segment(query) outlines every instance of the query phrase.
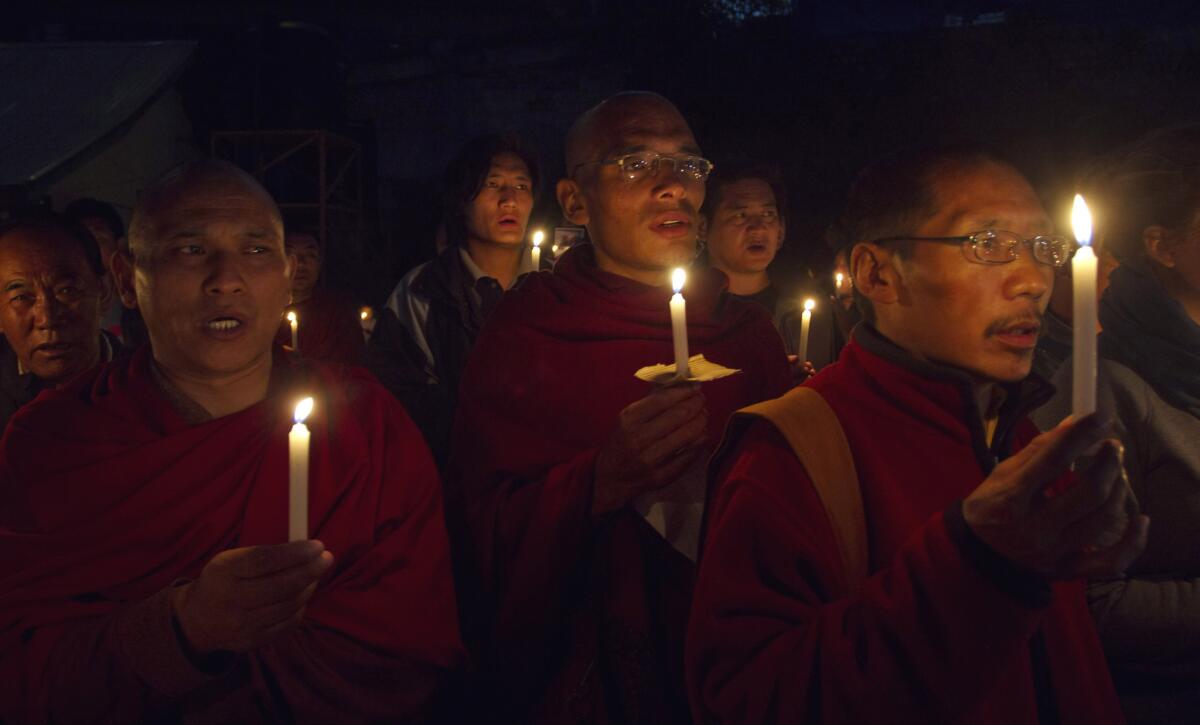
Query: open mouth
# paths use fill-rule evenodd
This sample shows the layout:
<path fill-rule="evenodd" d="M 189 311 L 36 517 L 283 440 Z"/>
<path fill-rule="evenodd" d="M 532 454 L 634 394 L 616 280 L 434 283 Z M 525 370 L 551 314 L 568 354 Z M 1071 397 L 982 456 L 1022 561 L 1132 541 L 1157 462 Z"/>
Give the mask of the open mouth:
<path fill-rule="evenodd" d="M 689 232 L 692 226 L 691 219 L 685 214 L 676 212 L 660 216 L 651 225 L 651 229 L 664 236 L 671 237 L 684 236 Z"/>
<path fill-rule="evenodd" d="M 519 223 L 516 217 L 510 216 L 503 216 L 497 222 L 500 227 L 507 229 L 515 229 L 519 227 Z"/>
<path fill-rule="evenodd" d="M 1037 341 L 1041 326 L 1039 321 L 1030 319 L 999 325 L 991 333 L 1002 342 L 1010 346 L 1022 349 L 1030 349 L 1036 346 Z"/>
<path fill-rule="evenodd" d="M 240 319 L 232 317 L 219 317 L 208 321 L 206 324 L 206 328 L 211 331 L 218 332 L 229 332 L 237 330 L 244 324 Z"/>

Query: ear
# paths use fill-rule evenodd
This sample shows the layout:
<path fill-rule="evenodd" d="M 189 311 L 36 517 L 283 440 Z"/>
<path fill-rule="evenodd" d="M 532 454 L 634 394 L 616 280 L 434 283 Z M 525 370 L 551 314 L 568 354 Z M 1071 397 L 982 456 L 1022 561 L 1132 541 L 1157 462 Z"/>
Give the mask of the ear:
<path fill-rule="evenodd" d="M 135 275 L 134 266 L 134 261 L 129 251 L 123 248 L 117 250 L 111 257 L 111 273 L 113 277 L 116 291 L 124 306 L 129 309 L 137 309 L 137 302 L 134 279 Z"/>
<path fill-rule="evenodd" d="M 556 187 L 556 197 L 565 218 L 569 223 L 579 226 L 586 226 L 590 219 L 586 206 L 586 202 L 581 188 L 576 180 L 568 178 L 558 180 Z"/>
<path fill-rule="evenodd" d="M 849 261 L 850 275 L 856 289 L 878 309 L 879 305 L 895 304 L 900 298 L 900 276 L 895 266 L 895 259 L 892 251 L 881 245 L 863 242 L 855 245 L 851 251 Z"/>
<path fill-rule="evenodd" d="M 295 251 L 285 251 L 285 255 L 287 266 L 287 274 L 290 286 L 293 282 L 298 263 L 298 259 L 294 252 Z"/>
<path fill-rule="evenodd" d="M 702 211 L 698 215 L 699 219 L 697 227 L 697 241 L 707 241 L 707 236 L 709 223 L 708 222 L 708 218 Z"/>
<path fill-rule="evenodd" d="M 1152 225 L 1145 228 L 1142 233 L 1142 239 L 1144 247 L 1149 257 L 1168 268 L 1173 268 L 1176 263 L 1172 247 L 1169 242 L 1170 234 L 1169 230 L 1159 225 Z"/>

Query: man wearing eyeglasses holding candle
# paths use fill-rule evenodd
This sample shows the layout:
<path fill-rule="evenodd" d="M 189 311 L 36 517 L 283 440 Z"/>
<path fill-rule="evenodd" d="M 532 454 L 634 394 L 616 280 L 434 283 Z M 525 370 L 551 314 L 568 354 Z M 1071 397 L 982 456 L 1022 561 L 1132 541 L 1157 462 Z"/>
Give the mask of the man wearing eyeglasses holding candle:
<path fill-rule="evenodd" d="M 142 311 L 151 341 L 129 360 L 97 368 L 18 411 L 0 447 L 0 700 L 0 719 L 7 722 L 142 721 L 243 722 L 396 720 L 423 716 L 432 700 L 439 671 L 457 664 L 462 656 L 437 474 L 421 436 L 392 397 L 365 374 L 314 362 L 300 367 L 271 345 L 288 295 L 294 260 L 285 253 L 281 215 L 272 198 L 248 175 L 225 162 L 203 161 L 176 170 L 142 194 L 133 216 L 127 248 L 113 257 L 122 300 Z M 318 401 L 310 419 L 308 539 L 288 544 L 288 436 L 294 404 L 310 394 Z"/>
<path fill-rule="evenodd" d="M 480 649 L 492 719 L 508 722 L 689 722 L 682 672 L 682 641 L 694 572 L 694 557 L 704 499 L 703 461 L 719 438 L 725 417 L 736 408 L 783 392 L 791 381 L 780 339 L 762 309 L 724 293 L 724 275 L 693 268 L 683 288 L 690 350 L 742 373 L 702 384 L 651 385 L 633 376 L 640 367 L 672 360 L 671 271 L 695 258 L 698 213 L 710 169 L 681 113 L 663 97 L 647 93 L 625 93 L 611 98 L 579 117 L 565 143 L 568 176 L 558 182 L 557 196 L 567 221 L 587 227 L 591 243 L 571 248 L 549 273 L 535 276 L 506 298 L 486 325 L 465 371 L 452 448 L 450 482 L 460 487 L 482 584 L 493 606 L 481 615 Z"/>
<path fill-rule="evenodd" d="M 944 148 L 900 154 L 870 166 L 854 184 L 843 221 L 855 291 L 867 316 L 838 361 L 806 384 L 828 405 L 843 431 L 853 470 L 841 470 L 842 490 L 819 485 L 798 457 L 805 435 L 802 423 L 796 449 L 784 440 L 792 430 L 752 417 L 714 465 L 716 480 L 688 638 L 689 686 L 696 714 L 711 722 L 912 722 L 977 723 L 1122 722 L 1122 718 L 1079 579 L 1124 570 L 1143 548 L 1149 521 L 1139 514 L 1122 479 L 1108 424 L 1091 416 L 1040 435 L 1024 415 L 1049 394 L 1043 381 L 1026 380 L 1055 268 L 1069 261 L 1072 244 L 1052 234 L 1051 223 L 1027 181 L 1013 167 L 978 149 Z M 838 504 L 851 485 L 861 496 L 856 508 Z M 823 457 L 808 451 L 806 460 L 819 472 Z"/>

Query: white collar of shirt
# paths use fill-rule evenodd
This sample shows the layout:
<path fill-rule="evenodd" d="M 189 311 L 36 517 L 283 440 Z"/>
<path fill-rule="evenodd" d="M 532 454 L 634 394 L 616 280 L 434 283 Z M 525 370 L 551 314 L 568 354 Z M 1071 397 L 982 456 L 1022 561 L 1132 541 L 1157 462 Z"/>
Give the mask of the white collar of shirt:
<path fill-rule="evenodd" d="M 481 278 L 488 277 L 486 278 L 494 279 L 480 268 L 474 261 L 467 250 L 465 246 L 460 246 L 459 251 L 460 257 L 465 267 L 472 277 L 473 282 L 477 282 Z M 530 252 L 526 251 L 522 254 L 520 266 L 518 272 L 519 277 L 529 272 L 534 271 L 532 263 L 532 257 Z"/>

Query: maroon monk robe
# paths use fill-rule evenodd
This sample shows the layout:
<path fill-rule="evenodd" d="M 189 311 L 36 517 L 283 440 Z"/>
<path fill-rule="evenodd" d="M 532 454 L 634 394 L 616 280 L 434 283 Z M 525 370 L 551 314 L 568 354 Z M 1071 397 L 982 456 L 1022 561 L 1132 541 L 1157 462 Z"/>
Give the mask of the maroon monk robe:
<path fill-rule="evenodd" d="M 317 287 L 306 301 L 289 306 L 288 311 L 296 311 L 298 323 L 297 331 L 299 352 L 304 359 L 356 365 L 362 365 L 365 348 L 360 312 L 349 298 L 329 288 Z M 276 337 L 277 344 L 291 346 L 291 327 L 285 315 Z"/>
<path fill-rule="evenodd" d="M 1012 385 L 990 451 L 965 374 L 911 360 L 869 327 L 860 325 L 838 361 L 809 382 L 834 409 L 847 435 L 863 493 L 871 573 L 858 597 L 846 597 L 840 555 L 826 514 L 806 472 L 780 433 L 767 423 L 756 421 L 719 465 L 718 488 L 711 503 L 687 646 L 688 686 L 701 723 L 958 723 L 1009 725 L 1040 722 L 1107 723 L 1123 721 L 1079 580 L 1049 584 L 1010 565 L 969 532 L 956 503 L 980 485 L 996 459 L 1025 446 L 1038 432 L 1024 415 L 1032 401 Z"/>
<path fill-rule="evenodd" d="M 420 716 L 433 695 L 440 671 L 463 662 L 437 473 L 420 434 L 391 396 L 364 373 L 337 366 L 294 367 L 277 354 L 271 397 L 241 412 L 191 426 L 167 401 L 154 379 L 147 347 L 130 360 L 96 369 L 61 390 L 48 392 L 19 412 L 7 430 L 0 453 L 0 704 L 0 720 L 15 722 L 98 720 L 127 723 L 156 718 L 189 722 L 359 721 Z M 310 530 L 336 558 L 316 592 L 300 625 L 248 654 L 197 661 L 182 650 L 168 602 L 169 589 L 181 578 L 195 578 L 211 557 L 228 548 L 286 542 L 288 501 L 288 436 L 294 404 L 305 393 L 317 399 L 311 418 Z"/>
<path fill-rule="evenodd" d="M 633 377 L 639 367 L 673 360 L 668 288 L 653 287 L 598 270 L 587 245 L 567 252 L 553 270 L 529 276 L 520 288 L 508 294 L 484 328 L 464 374 L 451 458 L 451 482 L 461 486 L 484 585 L 494 600 L 489 656 L 495 706 L 508 708 L 502 719 L 523 722 L 572 722 L 585 715 L 595 722 L 678 722 L 688 719 L 682 676 L 682 646 L 695 566 L 630 508 L 593 522 L 591 510 L 594 459 L 615 429 L 621 409 L 651 393 L 651 385 Z M 742 373 L 702 385 L 709 417 L 708 442 L 715 447 L 727 417 L 735 409 L 781 393 L 790 385 L 790 374 L 778 333 L 760 307 L 725 294 L 726 278 L 719 272 L 695 270 L 685 290 L 691 351 Z"/>

